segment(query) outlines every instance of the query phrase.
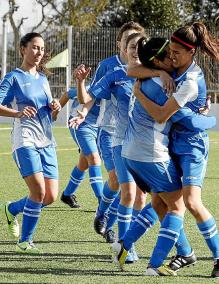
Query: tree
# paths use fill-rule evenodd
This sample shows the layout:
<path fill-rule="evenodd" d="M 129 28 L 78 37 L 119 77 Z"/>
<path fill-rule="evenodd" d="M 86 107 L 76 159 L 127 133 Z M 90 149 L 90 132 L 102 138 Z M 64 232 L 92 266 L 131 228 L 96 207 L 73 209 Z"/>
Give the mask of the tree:
<path fill-rule="evenodd" d="M 125 0 L 121 1 L 110 1 L 110 3 L 107 10 L 101 18 L 100 23 L 104 25 L 116 26 L 120 26 L 125 22 L 132 20 L 138 22 L 143 26 L 147 28 L 170 28 L 174 27 L 179 24 L 180 20 L 178 7 L 176 1 L 172 0 L 134 0 Z"/>

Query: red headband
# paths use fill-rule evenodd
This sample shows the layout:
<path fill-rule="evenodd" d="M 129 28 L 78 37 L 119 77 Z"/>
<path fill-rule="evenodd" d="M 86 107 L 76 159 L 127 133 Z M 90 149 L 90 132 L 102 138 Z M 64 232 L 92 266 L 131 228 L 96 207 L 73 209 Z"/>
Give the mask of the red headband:
<path fill-rule="evenodd" d="M 197 47 L 193 45 L 191 45 L 189 44 L 177 37 L 173 35 L 171 37 L 171 41 L 173 39 L 178 42 L 184 45 L 185 46 L 186 46 L 192 49 Z"/>

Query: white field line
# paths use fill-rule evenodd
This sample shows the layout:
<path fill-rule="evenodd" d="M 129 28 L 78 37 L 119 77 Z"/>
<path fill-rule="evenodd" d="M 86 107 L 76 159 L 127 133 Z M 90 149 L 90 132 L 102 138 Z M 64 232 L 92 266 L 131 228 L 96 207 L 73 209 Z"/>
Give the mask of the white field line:
<path fill-rule="evenodd" d="M 56 148 L 57 153 L 58 152 L 71 151 L 76 151 L 79 149 L 77 148 Z M 11 152 L 5 152 L 1 153 L 0 151 L 0 156 L 4 156 L 3 155 L 5 156 L 10 155 L 13 153 Z"/>

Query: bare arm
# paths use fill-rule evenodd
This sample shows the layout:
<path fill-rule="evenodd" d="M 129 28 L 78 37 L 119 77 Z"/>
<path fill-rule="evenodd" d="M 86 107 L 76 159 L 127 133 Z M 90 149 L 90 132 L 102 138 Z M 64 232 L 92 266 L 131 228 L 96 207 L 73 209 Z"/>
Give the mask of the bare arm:
<path fill-rule="evenodd" d="M 22 111 L 18 111 L 4 106 L 2 105 L 0 105 L 0 116 L 9 117 L 13 117 L 18 118 L 27 117 L 29 118 L 36 115 L 37 112 L 35 108 L 30 106 L 26 106 Z"/>
<path fill-rule="evenodd" d="M 151 69 L 147 68 L 140 64 L 141 65 L 135 66 L 128 66 L 127 75 L 130 77 L 139 78 L 137 79 L 142 79 L 156 77 L 160 77 L 160 78 L 163 83 L 163 88 L 168 91 L 166 92 L 170 94 L 171 94 L 174 92 L 175 88 L 175 84 L 173 78 L 166 72 L 162 70 Z"/>
<path fill-rule="evenodd" d="M 63 108 L 69 100 L 69 98 L 67 94 L 67 92 L 65 92 L 61 97 L 59 100 L 59 105 L 60 103 L 61 108 Z M 57 110 L 53 110 L 52 113 L 52 120 L 55 121 L 57 120 L 57 117 L 60 111 L 58 108 Z"/>
<path fill-rule="evenodd" d="M 150 114 L 153 119 L 159 123 L 163 123 L 167 121 L 173 114 L 177 112 L 177 111 L 180 107 L 177 103 L 174 97 L 170 97 L 167 101 L 163 106 L 158 105 L 149 99 L 141 92 L 140 88 L 141 84 L 140 81 L 137 81 L 134 86 L 133 91 L 134 94 L 141 104 L 146 111 Z"/>
<path fill-rule="evenodd" d="M 75 74 L 75 75 L 77 83 L 77 94 L 78 100 L 80 104 L 85 104 L 91 102 L 93 99 L 91 95 L 87 92 L 85 84 L 85 80 L 90 72 L 90 68 L 87 68 L 83 65 L 81 65 L 76 69 Z"/>

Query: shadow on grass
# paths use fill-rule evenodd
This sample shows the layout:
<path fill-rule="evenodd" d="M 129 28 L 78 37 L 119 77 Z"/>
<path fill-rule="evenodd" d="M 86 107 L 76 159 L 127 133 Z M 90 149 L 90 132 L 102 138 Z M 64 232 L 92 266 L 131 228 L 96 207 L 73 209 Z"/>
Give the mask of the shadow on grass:
<path fill-rule="evenodd" d="M 109 277 L 117 276 L 138 277 L 142 277 L 143 275 L 142 273 L 136 272 L 124 272 L 108 270 L 95 270 L 71 269 L 56 269 L 52 268 L 48 269 L 36 268 L 32 267 L 18 268 L 13 267 L 9 268 L 4 267 L 0 267 L 0 276 L 2 272 L 3 273 L 30 274 L 40 274 L 44 275 L 48 274 L 66 276 L 76 276 L 74 275 L 81 276 L 87 276 L 85 275 L 93 276 L 97 275 L 98 276 L 111 276 Z"/>
<path fill-rule="evenodd" d="M 138 272 L 132 272 L 134 271 L 128 272 L 128 271 L 123 272 L 112 270 L 106 270 L 102 269 L 100 270 L 96 270 L 70 269 L 53 269 L 55 268 L 46 269 L 29 267 L 21 268 L 12 268 L 0 267 L 0 276 L 2 272 L 3 273 L 30 274 L 40 274 L 44 275 L 48 274 L 64 276 L 100 276 L 107 277 L 105 276 L 115 277 L 119 276 L 119 277 L 123 276 L 124 277 L 145 277 L 145 280 L 149 278 Z M 196 275 L 192 275 L 188 277 L 191 278 L 211 279 L 211 277 L 210 276 L 202 275 Z M 181 278 L 180 276 L 176 277 L 178 278 L 174 277 L 176 280 Z M 173 277 L 169 278 L 168 276 L 169 279 L 173 279 Z"/>
<path fill-rule="evenodd" d="M 57 212 L 62 211 L 66 211 L 70 212 L 70 211 L 78 213 L 82 212 L 85 213 L 96 213 L 96 211 L 95 210 L 91 210 L 78 208 L 78 209 L 67 207 L 61 207 L 55 206 L 57 207 L 53 206 L 51 206 L 46 207 L 42 210 L 48 211 L 46 210 L 52 211 L 56 211 L 54 212 L 59 211 Z"/>
<path fill-rule="evenodd" d="M 18 262 L 23 262 L 38 261 L 43 262 L 41 261 L 48 262 L 57 262 L 55 261 L 61 262 L 59 261 L 66 262 L 83 262 L 87 260 L 92 261 L 104 262 L 111 263 L 112 261 L 111 256 L 109 255 L 86 254 L 68 253 L 44 253 L 32 255 L 26 255 L 18 254 L 14 252 L 3 252 L 5 253 L 0 253 L 0 261 Z M 0 271 L 1 273 L 1 268 Z"/>
<path fill-rule="evenodd" d="M 62 244 L 66 244 L 64 243 L 71 244 L 77 244 L 90 243 L 94 244 L 93 243 L 101 244 L 99 243 L 105 243 L 103 244 L 107 243 L 105 241 L 91 240 L 55 240 L 53 241 L 36 241 L 33 243 L 38 244 L 45 244 L 43 243 L 47 244 L 49 243 Z"/>

